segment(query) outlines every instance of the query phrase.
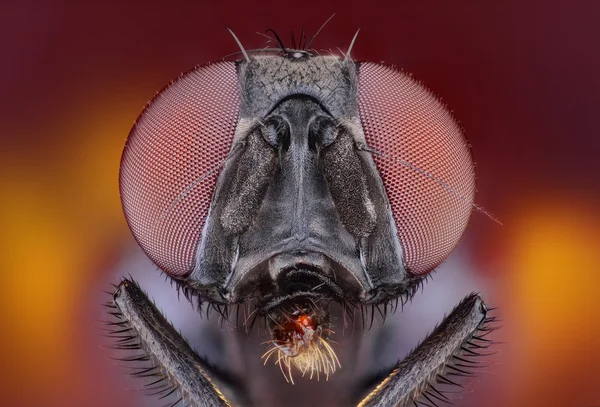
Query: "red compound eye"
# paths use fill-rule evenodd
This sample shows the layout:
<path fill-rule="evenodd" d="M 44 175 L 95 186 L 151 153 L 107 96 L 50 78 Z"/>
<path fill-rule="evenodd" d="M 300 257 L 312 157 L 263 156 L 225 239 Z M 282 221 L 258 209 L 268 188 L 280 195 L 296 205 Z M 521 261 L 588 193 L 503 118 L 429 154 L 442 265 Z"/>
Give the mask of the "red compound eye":
<path fill-rule="evenodd" d="M 471 212 L 475 188 L 474 168 L 468 144 L 458 125 L 449 112 L 433 94 L 413 79 L 391 67 L 375 63 L 364 62 L 359 65 L 359 113 L 368 146 L 384 154 L 374 154 L 373 158 L 379 170 L 388 196 L 404 254 L 404 262 L 408 271 L 415 275 L 428 273 L 441 263 L 457 244 L 466 226 Z"/>
<path fill-rule="evenodd" d="M 199 67 L 181 76 L 160 92 L 147 106 L 138 119 L 130 134 L 122 157 L 120 177 L 121 198 L 126 218 L 135 238 L 146 253 L 162 270 L 173 276 L 186 276 L 193 268 L 197 249 L 220 168 L 229 151 L 238 119 L 239 101 L 238 81 L 234 62 L 220 62 Z"/>

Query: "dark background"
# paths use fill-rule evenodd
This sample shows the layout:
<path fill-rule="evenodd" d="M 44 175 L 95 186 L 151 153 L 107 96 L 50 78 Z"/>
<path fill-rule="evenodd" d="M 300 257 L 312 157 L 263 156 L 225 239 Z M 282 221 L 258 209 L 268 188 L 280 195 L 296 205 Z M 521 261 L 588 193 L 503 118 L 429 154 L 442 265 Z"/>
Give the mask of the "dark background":
<path fill-rule="evenodd" d="M 461 123 L 473 147 L 478 173 L 478 203 L 502 220 L 503 227 L 475 212 L 460 251 L 473 269 L 504 323 L 496 338 L 505 342 L 489 368 L 470 386 L 463 405 L 510 406 L 587 406 L 600 404 L 598 262 L 600 243 L 600 142 L 598 126 L 600 95 L 600 3 L 592 1 L 515 1 L 275 2 L 271 3 L 179 1 L 102 5 L 74 1 L 36 2 L 3 2 L 0 6 L 0 299 L 2 316 L 0 336 L 0 404 L 4 406 L 125 406 L 145 404 L 138 393 L 122 390 L 134 386 L 110 360 L 97 327 L 102 315 L 103 290 L 118 278 L 113 270 L 128 256 L 139 256 L 121 213 L 117 180 L 120 154 L 129 129 L 147 101 L 170 80 L 195 65 L 217 60 L 238 49 L 225 27 L 231 27 L 247 48 L 262 47 L 266 39 L 255 32 L 273 28 L 288 42 L 290 29 L 298 35 L 303 24 L 312 35 L 331 14 L 338 13 L 313 44 L 316 49 L 346 49 L 357 27 L 362 27 L 352 57 L 392 63 L 411 73 L 444 99 Z"/>

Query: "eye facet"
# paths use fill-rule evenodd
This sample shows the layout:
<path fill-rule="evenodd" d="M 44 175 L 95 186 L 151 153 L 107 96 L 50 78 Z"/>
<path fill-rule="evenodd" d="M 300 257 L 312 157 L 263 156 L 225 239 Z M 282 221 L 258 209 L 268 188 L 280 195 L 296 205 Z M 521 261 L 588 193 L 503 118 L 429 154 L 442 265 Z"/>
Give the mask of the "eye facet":
<path fill-rule="evenodd" d="M 366 62 L 358 64 L 358 101 L 360 117 L 368 146 L 383 154 L 373 153 L 374 161 L 379 170 L 388 197 L 402 247 L 405 267 L 412 275 L 421 275 L 430 272 L 446 258 L 458 242 L 467 224 L 472 208 L 475 189 L 474 167 L 468 144 L 452 115 L 433 94 L 413 79 L 398 70 L 381 64 Z"/>
<path fill-rule="evenodd" d="M 219 172 L 230 149 L 239 114 L 239 94 L 236 70 L 234 62 L 220 62 L 199 67 L 181 76 L 164 89 L 147 105 L 134 126 L 128 138 L 121 161 L 120 182 L 121 198 L 126 218 L 135 238 L 146 253 L 162 270 L 174 277 L 182 277 L 188 274 L 194 266 L 196 252 Z"/>

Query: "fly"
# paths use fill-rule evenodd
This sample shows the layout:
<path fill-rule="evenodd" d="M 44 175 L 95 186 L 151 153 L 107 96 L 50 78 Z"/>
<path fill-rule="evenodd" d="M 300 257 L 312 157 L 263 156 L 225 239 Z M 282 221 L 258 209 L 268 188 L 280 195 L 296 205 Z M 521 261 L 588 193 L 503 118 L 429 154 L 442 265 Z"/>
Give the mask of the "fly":
<path fill-rule="evenodd" d="M 341 322 L 370 327 L 376 310 L 383 319 L 411 298 L 429 275 L 456 247 L 474 206 L 475 174 L 469 146 L 460 128 L 446 107 L 424 86 L 396 68 L 381 63 L 352 61 L 351 48 L 343 55 L 319 55 L 302 36 L 298 49 L 281 47 L 246 51 L 235 35 L 243 57 L 236 61 L 223 61 L 196 67 L 170 83 L 146 106 L 129 135 L 121 160 L 120 187 L 123 209 L 131 231 L 142 249 L 190 301 L 213 308 L 226 320 L 247 331 L 262 320 L 269 339 L 246 353 L 246 365 L 275 363 L 283 375 L 283 386 L 310 379 L 331 379 L 345 370 L 338 353 L 353 354 L 355 348 L 345 349 L 333 339 Z M 110 323 L 117 348 L 139 352 L 122 360 L 148 362 L 148 366 L 134 369 L 134 376 L 156 376 L 153 394 L 179 396 L 173 405 L 199 406 L 266 405 L 251 385 L 262 373 L 252 376 L 214 365 L 194 351 L 158 310 L 135 281 L 125 278 L 116 288 L 108 310 L 116 319 Z M 487 336 L 493 329 L 490 310 L 476 293 L 468 295 L 406 359 L 374 370 L 345 375 L 347 387 L 332 396 L 339 405 L 384 406 L 431 405 L 451 401 L 442 386 L 456 384 L 454 376 L 470 375 L 491 343 Z"/>

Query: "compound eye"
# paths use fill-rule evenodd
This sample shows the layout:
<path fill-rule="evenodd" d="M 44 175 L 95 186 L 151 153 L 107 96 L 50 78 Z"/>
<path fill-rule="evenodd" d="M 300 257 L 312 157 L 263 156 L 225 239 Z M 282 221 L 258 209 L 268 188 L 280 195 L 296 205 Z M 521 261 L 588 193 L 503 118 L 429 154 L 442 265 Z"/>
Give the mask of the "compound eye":
<path fill-rule="evenodd" d="M 413 275 L 423 275 L 433 270 L 448 256 L 458 242 L 467 224 L 472 208 L 475 189 L 474 167 L 471 156 L 469 146 L 458 125 L 450 113 L 432 93 L 413 79 L 396 69 L 378 63 L 362 62 L 358 68 L 358 97 L 360 117 L 368 146 L 383 154 L 373 154 L 374 161 L 379 170 L 389 201 L 403 252 L 405 268 Z"/>
<path fill-rule="evenodd" d="M 143 250 L 163 271 L 174 277 L 184 277 L 192 271 L 204 223 L 206 219 L 219 172 L 230 149 L 239 114 L 239 98 L 238 81 L 234 62 L 227 61 L 202 66 L 182 75 L 161 91 L 146 107 L 131 130 L 122 156 L 120 176 L 121 199 L 127 221 L 135 238 Z"/>

